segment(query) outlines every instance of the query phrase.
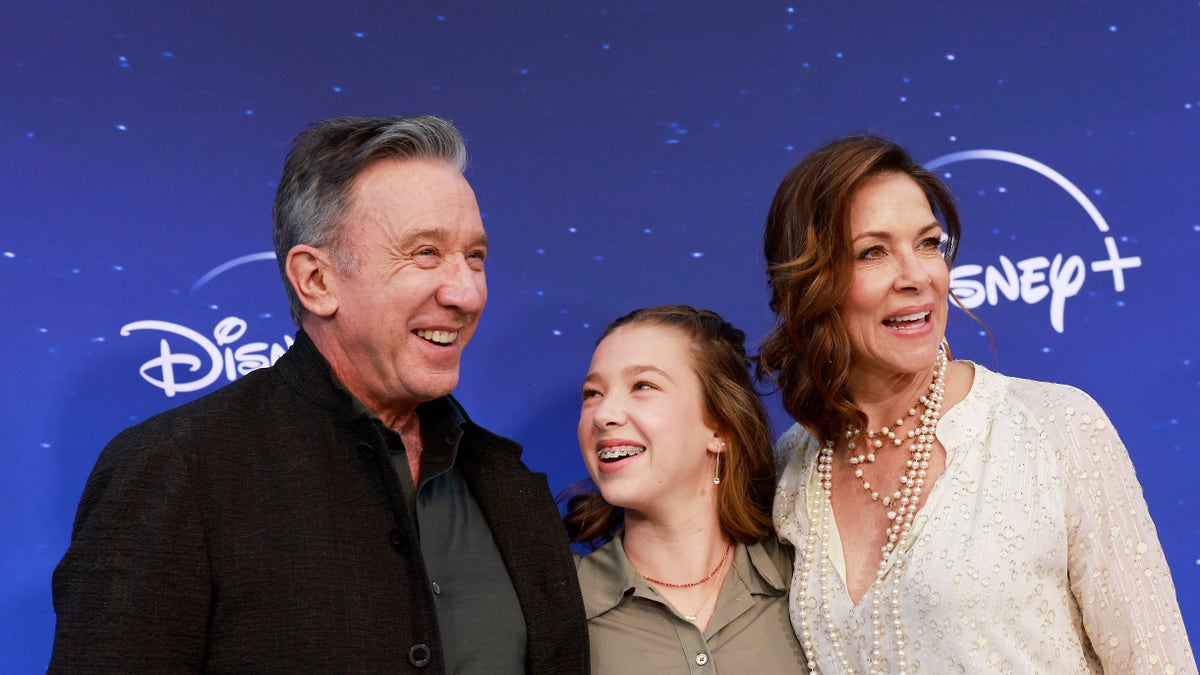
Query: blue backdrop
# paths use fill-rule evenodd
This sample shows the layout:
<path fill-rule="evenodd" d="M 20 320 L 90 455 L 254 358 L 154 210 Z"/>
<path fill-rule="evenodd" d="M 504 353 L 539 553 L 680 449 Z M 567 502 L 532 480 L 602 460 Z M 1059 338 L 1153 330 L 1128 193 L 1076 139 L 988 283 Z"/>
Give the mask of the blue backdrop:
<path fill-rule="evenodd" d="M 966 3 L 936 2 L 383 2 L 95 3 L 0 3 L 0 307 L 4 314 L 0 492 L 0 659 L 5 671 L 40 671 L 48 659 L 54 624 L 48 578 L 67 545 L 76 501 L 99 450 L 119 429 L 227 383 L 285 349 L 294 331 L 270 252 L 270 205 L 288 142 L 309 121 L 344 114 L 438 114 L 454 119 L 468 139 L 473 183 L 493 242 L 489 264 L 490 304 L 466 356 L 459 395 L 477 421 L 525 443 L 527 464 L 548 472 L 555 490 L 584 475 L 575 440 L 579 385 L 597 334 L 610 319 L 636 306 L 680 301 L 716 309 L 759 339 L 770 323 L 759 242 L 761 225 L 777 182 L 806 151 L 837 135 L 871 129 L 894 137 L 944 174 L 962 203 L 965 234 L 953 287 L 996 334 L 996 356 L 976 325 L 959 312 L 949 326 L 954 352 L 1009 374 L 1075 384 L 1101 401 L 1128 445 L 1167 553 L 1193 640 L 1200 635 L 1200 555 L 1196 491 L 1200 388 L 1197 346 L 1200 231 L 1196 160 L 1200 145 L 1200 7 L 1195 0 Z M 778 433 L 788 422 L 772 403 Z"/>

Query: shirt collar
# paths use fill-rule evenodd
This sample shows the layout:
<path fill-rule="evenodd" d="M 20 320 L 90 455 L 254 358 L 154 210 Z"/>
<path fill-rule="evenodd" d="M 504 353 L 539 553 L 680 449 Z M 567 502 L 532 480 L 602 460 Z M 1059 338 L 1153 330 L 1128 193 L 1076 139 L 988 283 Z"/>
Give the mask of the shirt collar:
<path fill-rule="evenodd" d="M 591 620 L 621 605 L 628 597 L 635 596 L 661 601 L 661 597 L 651 584 L 638 573 L 623 551 L 623 529 L 613 539 L 580 560 L 579 575 L 587 619 Z M 762 541 L 749 545 L 738 544 L 735 550 L 733 568 L 724 583 L 742 579 L 751 595 L 779 596 L 787 592 L 787 583 L 782 572 Z M 768 542 L 776 553 L 779 546 L 774 542 Z"/>
<path fill-rule="evenodd" d="M 648 588 L 648 584 L 636 571 L 626 556 L 623 547 L 623 530 L 617 533 L 614 538 L 582 559 L 579 568 L 579 579 L 585 607 L 586 617 L 590 620 L 620 605 L 628 594 L 635 592 L 641 586 Z"/>
<path fill-rule="evenodd" d="M 468 420 L 460 404 L 452 396 L 448 395 L 418 405 L 415 410 L 421 422 L 421 433 L 424 440 L 421 461 L 421 481 L 422 485 L 451 469 L 455 462 L 464 427 Z M 396 434 L 380 418 L 356 397 L 331 372 L 331 378 L 335 388 L 349 398 L 352 415 L 357 419 L 363 419 L 375 425 L 386 435 Z"/>
<path fill-rule="evenodd" d="M 421 459 L 421 486 L 450 470 L 455 464 L 466 418 L 458 404 L 451 397 L 447 396 L 418 405 L 416 411 L 421 421 L 421 431 L 424 447 Z"/>

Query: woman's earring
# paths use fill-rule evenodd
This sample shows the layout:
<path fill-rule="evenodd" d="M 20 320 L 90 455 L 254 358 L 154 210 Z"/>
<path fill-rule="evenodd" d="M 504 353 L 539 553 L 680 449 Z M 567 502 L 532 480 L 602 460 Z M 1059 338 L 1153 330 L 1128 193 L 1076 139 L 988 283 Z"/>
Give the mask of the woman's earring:
<path fill-rule="evenodd" d="M 720 472 L 720 467 L 721 457 L 726 448 L 726 444 L 723 441 L 718 444 L 721 452 L 717 453 L 716 471 L 713 480 L 713 485 L 718 485 L 721 483 Z"/>

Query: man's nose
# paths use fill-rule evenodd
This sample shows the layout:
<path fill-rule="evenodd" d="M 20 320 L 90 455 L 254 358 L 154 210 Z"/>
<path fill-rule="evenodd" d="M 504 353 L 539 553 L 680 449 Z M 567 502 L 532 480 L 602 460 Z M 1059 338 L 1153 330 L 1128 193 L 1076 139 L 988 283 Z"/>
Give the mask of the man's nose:
<path fill-rule="evenodd" d="M 481 311 L 486 301 L 486 279 L 483 271 L 472 267 L 463 254 L 455 254 L 447 259 L 443 267 L 444 277 L 438 290 L 437 300 L 444 306 L 454 307 L 465 313 L 477 313 Z"/>

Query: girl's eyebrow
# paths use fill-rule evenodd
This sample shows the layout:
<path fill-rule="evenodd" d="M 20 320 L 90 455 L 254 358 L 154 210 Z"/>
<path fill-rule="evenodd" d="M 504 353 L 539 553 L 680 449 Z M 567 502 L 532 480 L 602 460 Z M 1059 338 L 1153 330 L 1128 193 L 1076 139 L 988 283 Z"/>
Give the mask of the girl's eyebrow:
<path fill-rule="evenodd" d="M 626 377 L 633 377 L 648 372 L 654 373 L 660 375 L 668 380 L 673 382 L 673 378 L 667 373 L 654 365 L 631 365 L 626 367 L 622 370 L 622 374 Z M 602 378 L 597 373 L 589 373 L 583 383 L 593 382 Z"/>

